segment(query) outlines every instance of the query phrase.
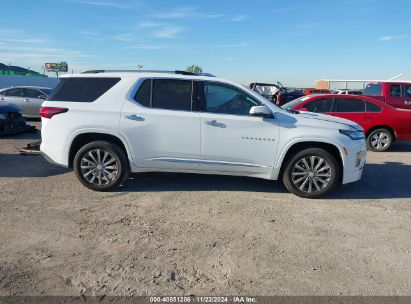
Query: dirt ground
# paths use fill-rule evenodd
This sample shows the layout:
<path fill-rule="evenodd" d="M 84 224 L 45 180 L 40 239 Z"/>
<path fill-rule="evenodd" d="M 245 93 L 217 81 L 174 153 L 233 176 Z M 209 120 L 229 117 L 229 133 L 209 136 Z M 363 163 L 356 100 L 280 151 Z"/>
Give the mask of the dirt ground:
<path fill-rule="evenodd" d="M 332 196 L 322 200 L 304 200 L 289 194 L 279 183 L 247 178 L 174 174 L 142 174 L 136 176 L 116 192 L 106 193 L 93 192 L 81 186 L 72 171 L 49 164 L 40 156 L 20 156 L 15 149 L 39 138 L 40 134 L 25 134 L 0 139 L 0 295 L 266 295 L 411 295 L 411 254 L 411 143 L 397 144 L 390 153 L 369 153 L 363 179 L 357 183 L 339 188 Z"/>

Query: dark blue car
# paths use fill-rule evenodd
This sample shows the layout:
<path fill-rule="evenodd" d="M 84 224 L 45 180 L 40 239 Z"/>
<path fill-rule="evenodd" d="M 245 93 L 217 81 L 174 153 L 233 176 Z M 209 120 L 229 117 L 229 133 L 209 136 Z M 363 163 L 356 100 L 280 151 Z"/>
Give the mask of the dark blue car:
<path fill-rule="evenodd" d="M 21 113 L 21 110 L 15 105 L 4 101 L 0 101 L 0 136 L 3 135 L 13 134 L 20 133 L 26 131 L 29 127 L 26 122 Z"/>

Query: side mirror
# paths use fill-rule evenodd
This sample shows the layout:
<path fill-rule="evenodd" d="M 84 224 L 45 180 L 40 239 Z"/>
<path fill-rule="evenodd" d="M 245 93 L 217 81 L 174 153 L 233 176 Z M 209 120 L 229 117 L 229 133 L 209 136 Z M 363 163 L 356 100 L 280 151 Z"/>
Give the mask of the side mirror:
<path fill-rule="evenodd" d="M 310 111 L 306 108 L 303 108 L 299 109 L 299 111 L 309 112 Z"/>
<path fill-rule="evenodd" d="M 250 108 L 249 114 L 250 116 L 261 117 L 265 118 L 269 118 L 273 117 L 271 110 L 266 106 L 254 106 Z"/>
<path fill-rule="evenodd" d="M 38 97 L 39 99 L 43 99 L 43 100 L 47 99 L 47 96 L 43 95 L 39 95 Z"/>

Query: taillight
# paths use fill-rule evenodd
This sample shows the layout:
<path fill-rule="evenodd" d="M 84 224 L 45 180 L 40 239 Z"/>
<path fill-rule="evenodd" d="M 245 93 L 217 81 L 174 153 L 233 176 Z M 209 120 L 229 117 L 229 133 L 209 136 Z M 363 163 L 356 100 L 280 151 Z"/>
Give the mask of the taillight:
<path fill-rule="evenodd" d="M 68 110 L 67 108 L 51 107 L 42 107 L 40 111 L 40 116 L 44 118 L 51 118 L 55 115 L 67 112 Z"/>

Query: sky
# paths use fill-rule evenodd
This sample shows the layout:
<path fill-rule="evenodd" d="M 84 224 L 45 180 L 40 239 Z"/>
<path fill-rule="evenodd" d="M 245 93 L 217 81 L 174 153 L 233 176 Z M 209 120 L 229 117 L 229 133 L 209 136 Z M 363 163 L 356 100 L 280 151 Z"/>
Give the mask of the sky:
<path fill-rule="evenodd" d="M 103 0 L 0 0 L 2 15 L 0 19 L 0 62 L 25 67 L 41 72 L 45 62 L 68 62 L 70 72 L 76 73 L 92 69 L 137 69 L 140 64 L 144 69 L 181 70 L 192 64 L 200 65 L 204 71 L 245 84 L 253 82 L 274 82 L 281 81 L 284 85 L 312 87 L 318 79 L 387 79 L 402 73 L 411 74 L 411 24 L 410 20 L 411 0 L 290 0 L 286 1 L 266 0 Z"/>

